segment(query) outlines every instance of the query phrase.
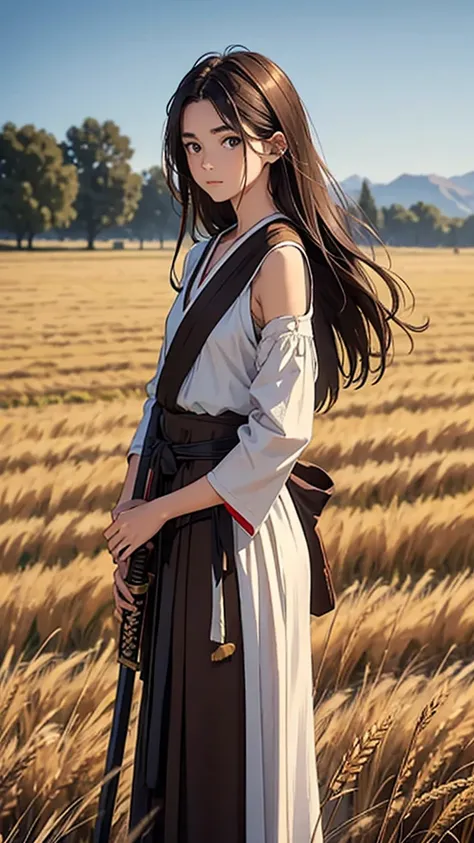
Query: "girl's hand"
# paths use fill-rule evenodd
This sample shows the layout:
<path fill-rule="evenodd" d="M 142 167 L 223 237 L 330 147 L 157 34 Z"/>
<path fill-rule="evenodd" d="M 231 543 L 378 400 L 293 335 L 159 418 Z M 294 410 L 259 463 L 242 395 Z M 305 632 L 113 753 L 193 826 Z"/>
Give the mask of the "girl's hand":
<path fill-rule="evenodd" d="M 135 608 L 134 598 L 125 581 L 128 573 L 130 561 L 127 559 L 118 562 L 114 575 L 114 580 L 113 593 L 115 605 L 114 615 L 118 621 L 122 622 L 123 612 L 124 608 L 132 612 Z M 146 502 L 144 499 L 131 499 L 130 500 L 118 501 L 111 514 L 114 521 L 122 511 L 126 511 Z M 153 550 L 154 544 L 150 541 L 146 543 L 147 549 Z"/>
<path fill-rule="evenodd" d="M 114 521 L 115 521 L 119 513 L 126 510 L 131 509 L 138 505 L 142 503 L 146 503 L 147 502 L 143 499 L 136 498 L 122 501 L 119 500 L 115 507 L 113 509 L 111 514 Z M 150 541 L 146 543 L 146 548 L 152 550 L 154 547 L 154 543 Z M 126 577 L 126 573 L 122 576 Z"/>
<path fill-rule="evenodd" d="M 167 519 L 159 507 L 159 498 L 147 502 L 140 499 L 134 499 L 123 504 L 114 521 L 104 530 L 103 535 L 108 543 L 108 548 L 115 562 L 128 560 L 135 550 L 144 545 L 154 547 L 149 541 L 161 528 Z"/>
<path fill-rule="evenodd" d="M 138 499 L 140 498 L 132 499 L 126 500 L 119 500 L 111 512 L 112 518 L 114 521 L 120 512 L 133 508 L 138 505 L 144 502 L 144 499 Z"/>

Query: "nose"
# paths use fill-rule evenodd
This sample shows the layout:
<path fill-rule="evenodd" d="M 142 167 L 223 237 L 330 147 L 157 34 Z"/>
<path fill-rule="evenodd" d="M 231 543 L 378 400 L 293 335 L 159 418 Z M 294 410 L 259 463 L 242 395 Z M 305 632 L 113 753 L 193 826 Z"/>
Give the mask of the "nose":
<path fill-rule="evenodd" d="M 206 162 L 202 164 L 203 169 L 207 170 L 211 170 L 213 169 L 211 164 Z"/>

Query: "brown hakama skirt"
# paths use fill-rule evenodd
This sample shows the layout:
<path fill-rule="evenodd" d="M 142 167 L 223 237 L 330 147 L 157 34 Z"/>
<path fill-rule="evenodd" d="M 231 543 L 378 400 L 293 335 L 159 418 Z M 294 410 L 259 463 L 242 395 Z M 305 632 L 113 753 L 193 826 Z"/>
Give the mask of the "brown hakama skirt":
<path fill-rule="evenodd" d="M 215 548 L 215 506 L 168 521 L 156 536 L 151 568 L 155 575 L 148 592 L 143 636 L 141 677 L 143 681 L 135 754 L 129 824 L 129 832 L 152 810 L 157 809 L 138 839 L 142 843 L 245 843 L 246 814 L 245 773 L 245 693 L 242 631 L 237 573 L 234 564 L 223 578 L 226 624 L 226 640 L 236 644 L 235 653 L 220 661 L 212 661 L 211 656 L 219 644 L 210 640 L 212 601 L 211 559 Z M 233 436 L 242 418 L 231 412 L 216 417 L 190 413 L 171 413 L 163 408 L 162 429 L 167 443 L 189 443 Z M 195 481 L 214 467 L 218 459 L 187 459 L 174 465 L 168 449 L 157 467 L 157 484 L 154 496 L 165 494 Z"/>

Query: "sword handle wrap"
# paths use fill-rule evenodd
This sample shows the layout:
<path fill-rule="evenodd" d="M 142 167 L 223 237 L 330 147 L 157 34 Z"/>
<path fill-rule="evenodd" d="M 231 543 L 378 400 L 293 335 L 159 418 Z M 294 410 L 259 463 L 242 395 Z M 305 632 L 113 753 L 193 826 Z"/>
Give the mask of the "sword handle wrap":
<path fill-rule="evenodd" d="M 144 624 L 144 619 L 149 581 L 147 569 L 147 564 L 150 552 L 146 547 L 142 546 L 131 555 L 129 569 L 125 581 L 134 596 L 135 612 L 123 608 L 122 620 L 120 629 L 117 661 L 136 671 L 140 669 L 140 661 L 139 656 Z"/>
<path fill-rule="evenodd" d="M 135 612 L 123 608 L 119 636 L 117 659 L 119 663 L 136 671 L 140 670 L 140 652 L 143 635 L 145 613 L 150 575 L 148 571 L 151 551 L 144 545 L 135 550 L 130 557 L 130 562 L 125 581 L 134 597 Z M 153 444 L 157 436 L 161 408 L 155 403 L 149 425 L 134 485 L 133 498 L 148 500 L 151 492 L 154 476 L 154 472 L 150 457 Z"/>

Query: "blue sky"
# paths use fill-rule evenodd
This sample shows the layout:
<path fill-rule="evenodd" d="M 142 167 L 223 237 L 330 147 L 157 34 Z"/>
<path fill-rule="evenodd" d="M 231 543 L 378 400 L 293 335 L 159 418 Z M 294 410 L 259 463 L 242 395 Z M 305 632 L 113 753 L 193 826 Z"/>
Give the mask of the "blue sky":
<path fill-rule="evenodd" d="M 130 138 L 135 153 L 130 163 L 135 171 L 160 163 L 166 104 L 180 80 L 201 54 L 237 44 L 266 54 L 284 69 L 297 89 L 309 113 L 316 147 L 339 182 L 355 172 L 376 182 L 387 182 L 402 173 L 454 175 L 474 170 L 474 110 L 472 106 L 474 7 L 472 0 L 379 0 L 325 0 L 296 0 L 286 3 L 275 0 L 111 0 L 83 0 L 73 5 L 53 0 L 4 4 L 0 34 L 1 75 L 0 126 L 9 119 L 18 125 L 30 122 L 53 133 L 59 142 L 70 125 L 81 123 L 85 117 L 114 120 Z"/>

